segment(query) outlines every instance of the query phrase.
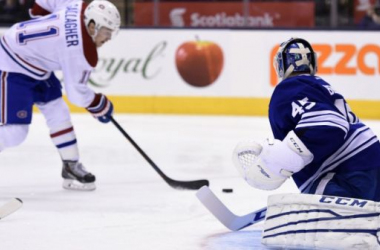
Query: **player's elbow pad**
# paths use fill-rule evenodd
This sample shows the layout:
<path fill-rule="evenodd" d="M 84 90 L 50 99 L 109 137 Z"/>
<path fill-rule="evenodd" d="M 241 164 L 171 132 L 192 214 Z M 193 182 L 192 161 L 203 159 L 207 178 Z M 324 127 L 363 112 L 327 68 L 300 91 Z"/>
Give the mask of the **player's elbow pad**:
<path fill-rule="evenodd" d="M 301 170 L 313 160 L 313 155 L 292 130 L 283 141 L 275 140 L 266 140 L 266 142 L 262 144 L 251 142 L 242 143 L 238 144 L 234 151 L 233 158 L 234 163 L 240 173 L 247 182 L 253 187 L 266 190 L 272 190 L 276 189 L 282 185 L 288 177 Z"/>

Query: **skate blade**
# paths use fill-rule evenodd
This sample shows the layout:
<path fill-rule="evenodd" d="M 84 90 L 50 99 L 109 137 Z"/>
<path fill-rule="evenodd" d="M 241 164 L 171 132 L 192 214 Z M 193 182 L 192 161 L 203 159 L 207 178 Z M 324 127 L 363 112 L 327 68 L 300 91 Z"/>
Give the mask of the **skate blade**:
<path fill-rule="evenodd" d="M 63 184 L 63 188 L 68 190 L 83 191 L 92 191 L 96 189 L 96 186 L 94 182 L 92 183 L 82 183 L 76 180 L 64 179 Z"/>

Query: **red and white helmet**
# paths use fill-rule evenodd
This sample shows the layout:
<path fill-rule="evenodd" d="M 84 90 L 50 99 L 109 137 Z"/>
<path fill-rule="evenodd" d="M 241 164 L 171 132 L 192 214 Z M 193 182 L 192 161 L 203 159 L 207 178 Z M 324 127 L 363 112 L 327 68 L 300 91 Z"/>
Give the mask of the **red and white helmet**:
<path fill-rule="evenodd" d="M 93 37 L 95 37 L 100 28 L 104 27 L 108 28 L 112 30 L 112 38 L 117 35 L 119 30 L 121 21 L 120 20 L 120 15 L 118 10 L 115 5 L 108 1 L 102 0 L 94 0 L 89 4 L 85 10 L 84 15 L 84 21 L 87 28 L 89 24 L 92 20 L 95 24 L 95 33 Z"/>

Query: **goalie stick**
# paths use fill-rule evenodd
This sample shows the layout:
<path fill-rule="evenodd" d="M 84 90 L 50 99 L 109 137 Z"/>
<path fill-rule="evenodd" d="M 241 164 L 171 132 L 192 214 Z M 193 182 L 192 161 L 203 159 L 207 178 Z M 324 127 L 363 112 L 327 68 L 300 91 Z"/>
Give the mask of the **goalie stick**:
<path fill-rule="evenodd" d="M 266 207 L 243 216 L 238 216 L 231 212 L 218 198 L 207 186 L 203 186 L 202 188 L 197 191 L 196 196 L 207 209 L 225 226 L 232 231 L 237 231 L 259 222 L 265 219 L 267 209 Z"/>
<path fill-rule="evenodd" d="M 185 189 L 196 190 L 203 186 L 208 186 L 210 181 L 206 180 L 182 181 L 172 179 L 167 176 L 145 153 L 137 144 L 126 132 L 117 122 L 111 115 L 110 119 L 112 122 L 117 128 L 144 158 L 153 168 L 164 180 L 164 181 L 172 187 L 176 189 Z"/>
<path fill-rule="evenodd" d="M 0 219 L 2 219 L 6 217 L 16 211 L 22 207 L 23 203 L 21 199 L 17 198 L 13 198 L 13 199 L 9 201 L 1 206 L 0 207 Z"/>

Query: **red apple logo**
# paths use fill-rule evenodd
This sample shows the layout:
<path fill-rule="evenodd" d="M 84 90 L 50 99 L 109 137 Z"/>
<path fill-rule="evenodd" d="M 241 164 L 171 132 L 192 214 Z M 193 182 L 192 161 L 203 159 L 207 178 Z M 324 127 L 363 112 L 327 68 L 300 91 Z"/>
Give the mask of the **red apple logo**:
<path fill-rule="evenodd" d="M 222 70 L 224 61 L 223 52 L 222 50 L 216 43 L 208 41 L 190 41 L 184 43 L 177 49 L 175 57 L 177 69 L 184 81 L 193 86 L 198 87 L 204 87 L 209 85 L 213 83 L 219 76 Z"/>

